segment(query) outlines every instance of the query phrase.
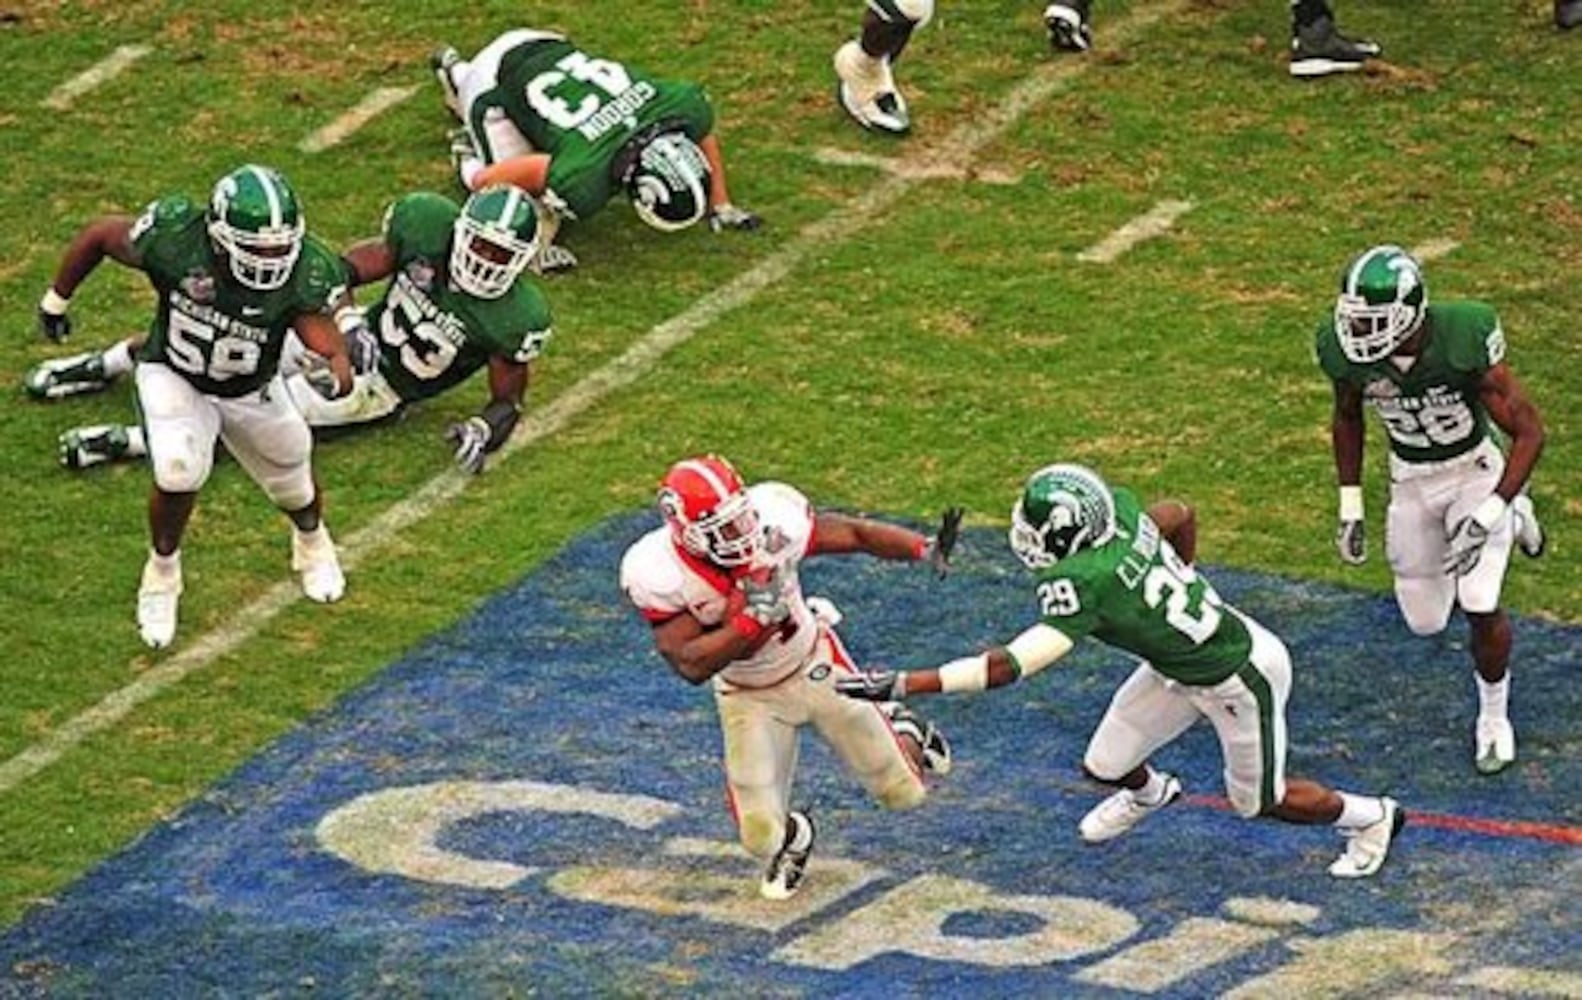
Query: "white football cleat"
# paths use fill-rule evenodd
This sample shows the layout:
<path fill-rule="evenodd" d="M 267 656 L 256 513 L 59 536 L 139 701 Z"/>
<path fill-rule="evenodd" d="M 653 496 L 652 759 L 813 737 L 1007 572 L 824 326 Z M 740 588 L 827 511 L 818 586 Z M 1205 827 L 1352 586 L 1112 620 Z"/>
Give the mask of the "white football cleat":
<path fill-rule="evenodd" d="M 1522 552 L 1530 558 L 1537 558 L 1543 555 L 1546 547 L 1546 538 L 1535 511 L 1531 498 L 1525 493 L 1519 493 L 1511 503 L 1514 520 L 1514 529 L 1517 543 Z"/>
<path fill-rule="evenodd" d="M 896 87 L 888 59 L 875 59 L 863 51 L 858 41 L 850 40 L 838 49 L 834 57 L 834 68 L 840 81 L 838 91 L 840 102 L 849 115 L 864 128 L 899 135 L 910 131 L 910 119 L 906 104 Z"/>
<path fill-rule="evenodd" d="M 334 544 L 326 527 L 322 525 L 312 533 L 293 530 L 292 568 L 300 574 L 302 588 L 307 598 L 320 603 L 329 603 L 339 600 L 345 592 L 345 578 L 339 563 Z"/>
<path fill-rule="evenodd" d="M 1079 824 L 1079 834 L 1087 843 L 1099 843 L 1113 839 L 1127 832 L 1149 815 L 1167 806 L 1178 799 L 1182 793 L 1182 786 L 1176 777 L 1167 773 L 1160 776 L 1164 779 L 1164 790 L 1158 801 L 1151 804 L 1140 802 L 1131 790 L 1123 789 L 1109 796 L 1083 817 Z"/>
<path fill-rule="evenodd" d="M 808 813 L 793 810 L 787 817 L 787 831 L 785 844 L 770 861 L 760 884 L 760 895 L 765 899 L 780 901 L 788 899 L 796 893 L 804 877 L 816 836 L 816 828 Z M 805 847 L 794 850 L 790 845 L 800 838 L 798 834 L 803 830 L 806 834 Z"/>
<path fill-rule="evenodd" d="M 147 646 L 159 650 L 170 645 L 176 632 L 179 599 L 183 589 L 183 584 L 179 561 L 173 570 L 162 569 L 151 555 L 144 567 L 138 595 L 137 618 L 140 636 Z"/>
<path fill-rule="evenodd" d="M 1475 741 L 1474 764 L 1479 773 L 1487 775 L 1499 773 L 1516 760 L 1516 743 L 1514 729 L 1508 718 L 1479 715 L 1475 729 Z"/>
<path fill-rule="evenodd" d="M 1333 877 L 1350 879 L 1370 876 L 1379 870 L 1386 858 L 1393 839 L 1405 825 L 1406 815 L 1394 798 L 1383 797 L 1384 816 L 1379 821 L 1368 826 L 1342 832 L 1347 839 L 1346 850 L 1329 867 L 1329 872 Z"/>

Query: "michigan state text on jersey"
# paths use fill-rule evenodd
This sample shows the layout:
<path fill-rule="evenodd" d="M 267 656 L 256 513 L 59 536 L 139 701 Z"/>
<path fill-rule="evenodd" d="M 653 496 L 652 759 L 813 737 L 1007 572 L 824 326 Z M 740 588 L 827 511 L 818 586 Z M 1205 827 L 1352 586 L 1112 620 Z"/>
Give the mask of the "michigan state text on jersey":
<path fill-rule="evenodd" d="M 498 297 L 486 298 L 464 291 L 450 276 L 454 235 L 462 210 L 454 201 L 439 194 L 422 192 L 406 195 L 391 206 L 385 217 L 383 239 L 393 255 L 395 269 L 381 298 L 369 308 L 368 318 L 381 343 L 380 372 L 404 404 L 436 396 L 485 366 L 492 355 L 518 363 L 528 363 L 541 353 L 552 334 L 550 307 L 542 291 L 530 281 L 513 279 Z"/>
<path fill-rule="evenodd" d="M 1426 305 L 1423 321 L 1428 331 L 1421 350 L 1405 368 L 1389 355 L 1361 363 L 1349 359 L 1343 350 L 1333 319 L 1328 317 L 1317 327 L 1315 348 L 1319 364 L 1332 381 L 1355 385 L 1383 422 L 1393 451 L 1401 460 L 1414 463 L 1443 461 L 1470 451 L 1488 437 L 1489 414 L 1480 399 L 1479 383 L 1484 372 L 1505 359 L 1505 336 L 1493 307 L 1471 300 Z"/>
<path fill-rule="evenodd" d="M 279 288 L 260 289 L 215 277 L 226 265 L 219 258 L 209 234 L 205 211 L 184 196 L 169 196 L 151 204 L 132 226 L 131 237 L 159 299 L 146 341 L 138 353 L 139 360 L 163 362 L 179 372 L 201 392 L 219 397 L 237 397 L 256 390 L 276 374 L 283 343 L 296 317 L 307 312 L 327 313 L 345 287 L 345 272 L 338 256 L 309 234 L 302 237 L 300 254 Z"/>

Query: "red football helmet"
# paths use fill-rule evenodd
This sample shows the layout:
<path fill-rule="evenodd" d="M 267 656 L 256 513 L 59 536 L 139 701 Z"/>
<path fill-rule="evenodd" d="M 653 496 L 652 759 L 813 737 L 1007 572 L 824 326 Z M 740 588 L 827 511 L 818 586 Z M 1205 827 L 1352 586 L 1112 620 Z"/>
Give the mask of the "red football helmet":
<path fill-rule="evenodd" d="M 663 479 L 658 496 L 658 505 L 669 526 L 675 543 L 684 550 L 723 567 L 742 566 L 753 561 L 762 538 L 758 514 L 750 499 L 740 476 L 727 460 L 712 454 L 682 460 L 674 465 Z"/>

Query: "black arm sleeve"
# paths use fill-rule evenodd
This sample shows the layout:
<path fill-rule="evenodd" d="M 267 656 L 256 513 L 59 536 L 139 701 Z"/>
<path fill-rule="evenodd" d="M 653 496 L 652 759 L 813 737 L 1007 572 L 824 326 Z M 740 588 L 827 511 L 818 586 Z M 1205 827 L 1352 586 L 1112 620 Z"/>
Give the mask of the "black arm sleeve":
<path fill-rule="evenodd" d="M 485 452 L 492 452 L 499 448 L 509 436 L 519 420 L 521 411 L 514 403 L 503 400 L 493 400 L 485 407 L 480 416 L 489 425 L 491 433 Z"/>

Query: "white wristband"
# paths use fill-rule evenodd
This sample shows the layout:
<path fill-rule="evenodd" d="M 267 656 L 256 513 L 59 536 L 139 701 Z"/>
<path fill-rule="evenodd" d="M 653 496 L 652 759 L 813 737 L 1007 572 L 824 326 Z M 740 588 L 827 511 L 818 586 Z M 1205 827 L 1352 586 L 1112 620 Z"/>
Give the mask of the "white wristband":
<path fill-rule="evenodd" d="M 61 316 L 67 313 L 69 307 L 70 299 L 58 294 L 52 285 L 45 292 L 39 305 L 40 310 L 52 316 Z"/>
<path fill-rule="evenodd" d="M 335 312 L 334 319 L 338 328 L 344 336 L 353 330 L 366 325 L 364 309 L 355 305 L 342 306 Z"/>
<path fill-rule="evenodd" d="M 988 677 L 988 660 L 985 653 L 977 656 L 962 658 L 948 662 L 937 669 L 942 693 L 953 693 L 982 691 L 987 687 Z"/>
<path fill-rule="evenodd" d="M 1364 506 L 1362 489 L 1360 485 L 1341 485 L 1339 489 L 1339 519 L 1343 522 L 1360 521 L 1364 519 Z"/>

